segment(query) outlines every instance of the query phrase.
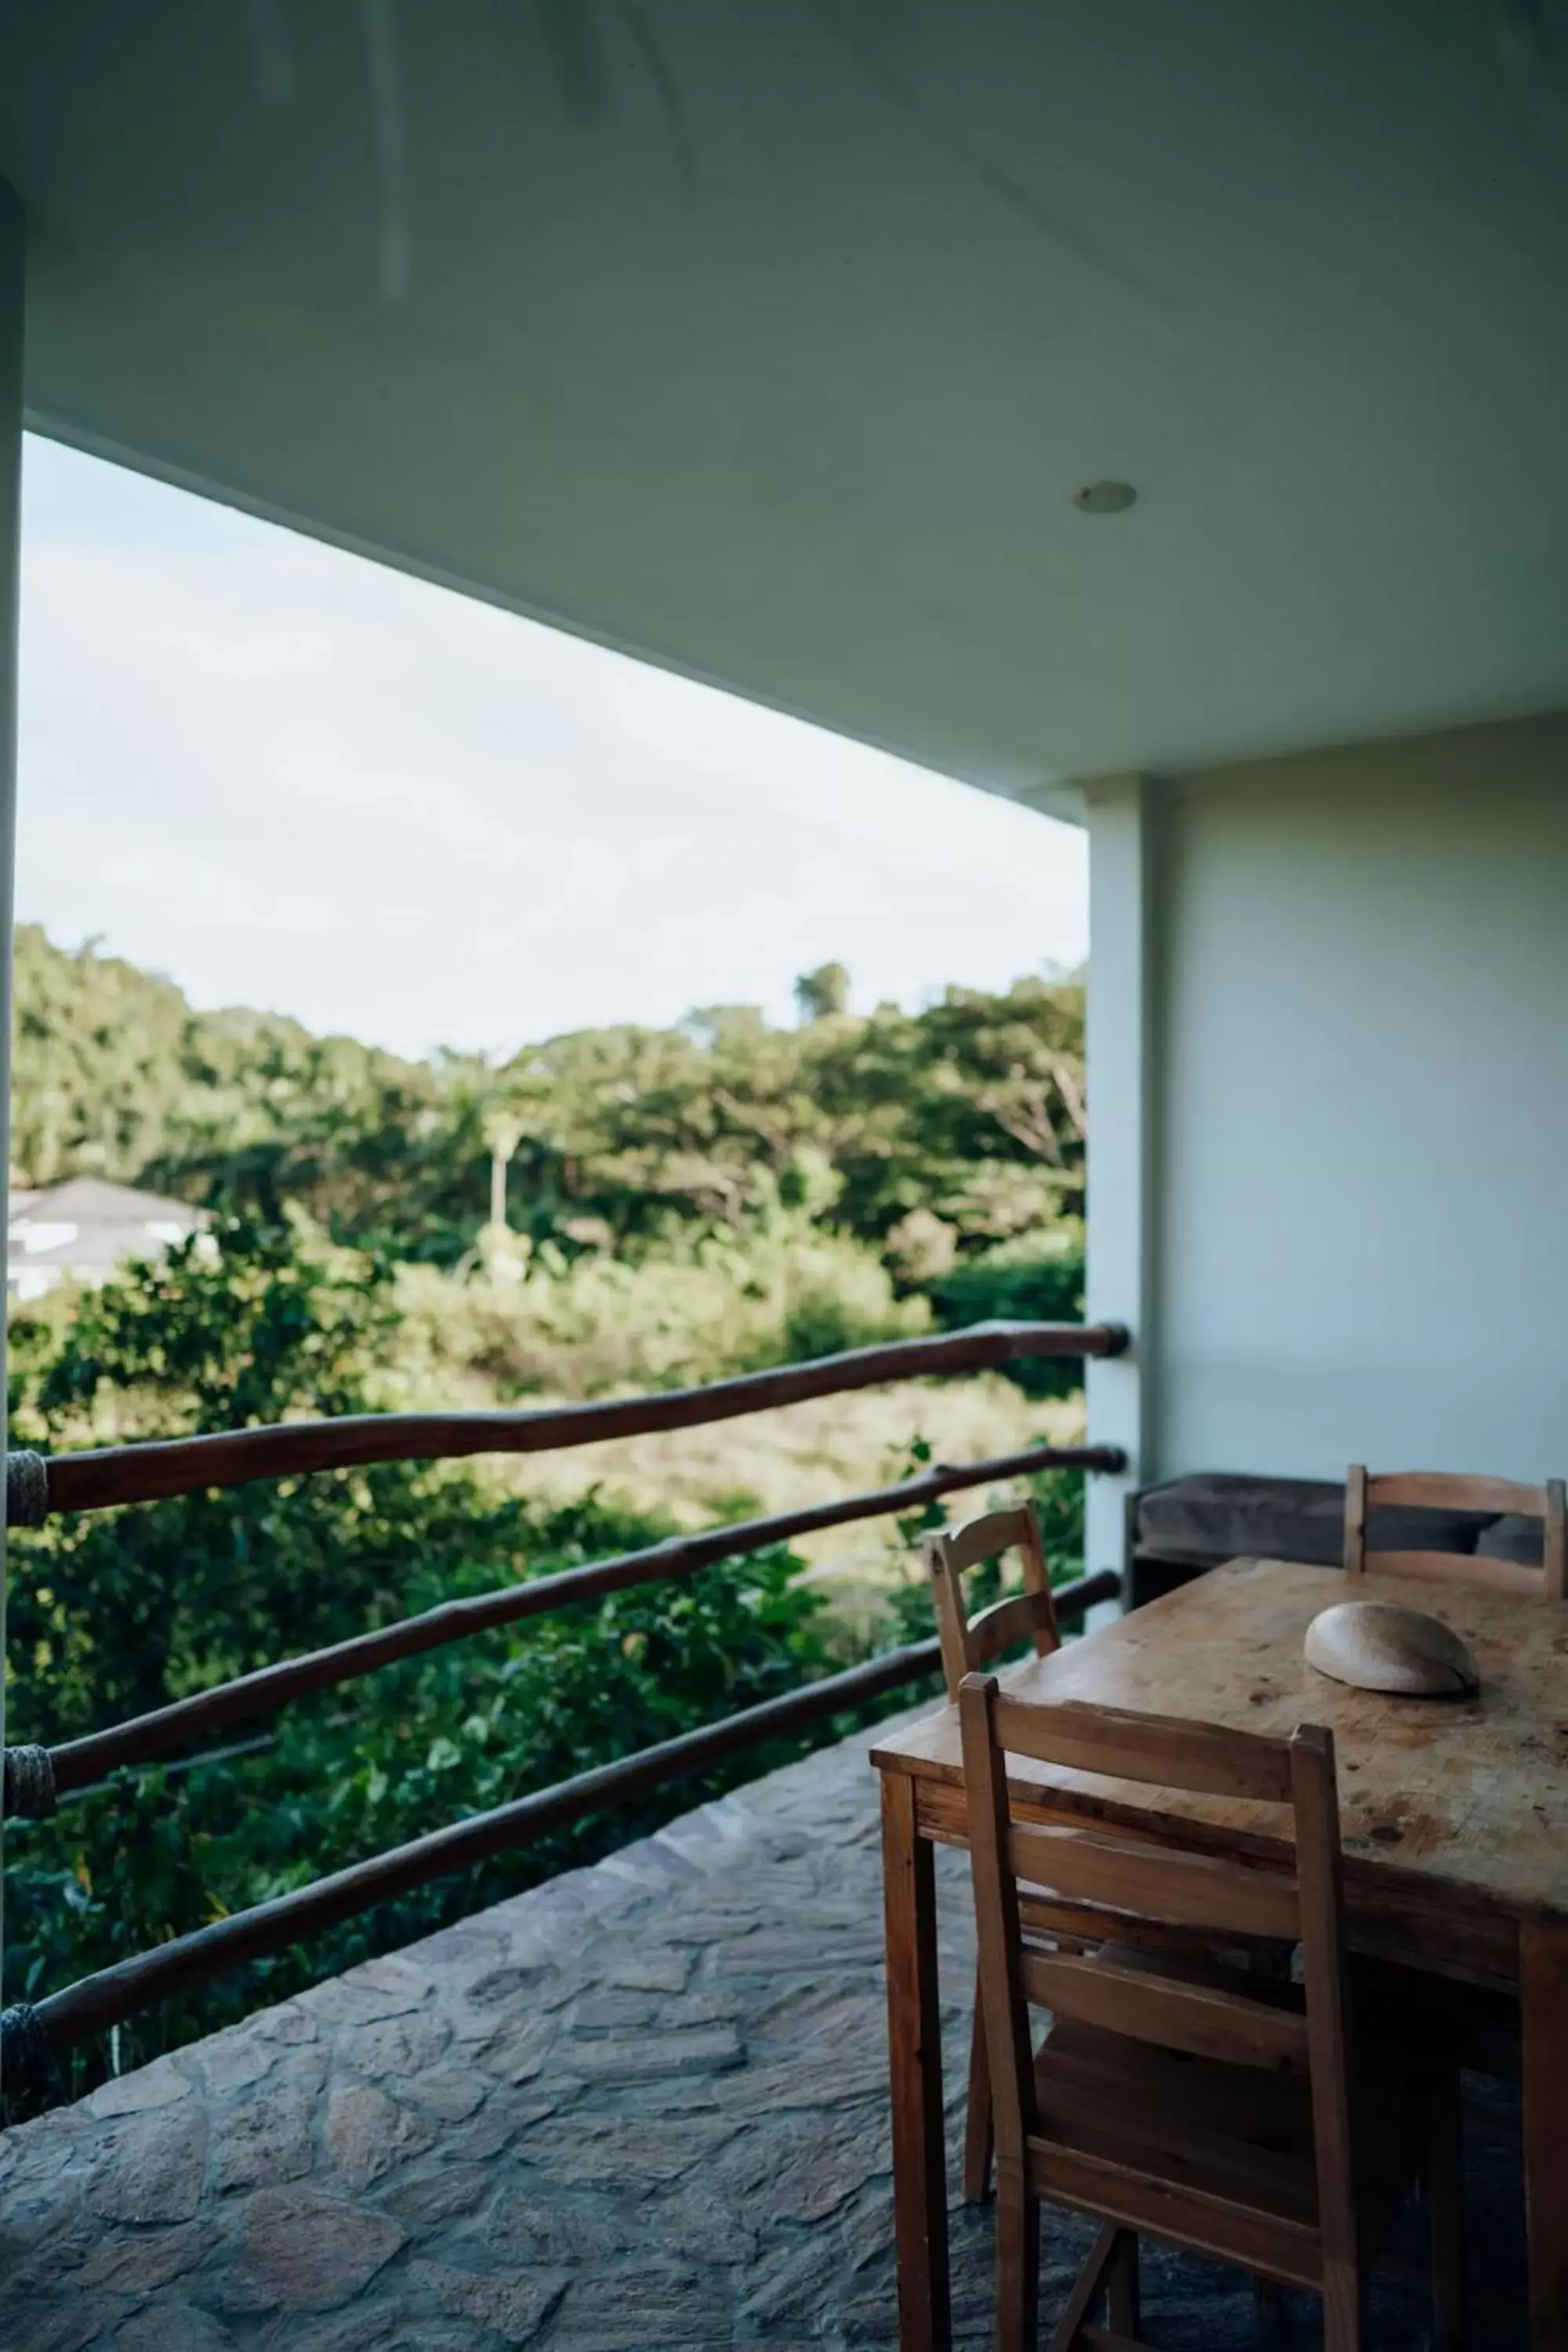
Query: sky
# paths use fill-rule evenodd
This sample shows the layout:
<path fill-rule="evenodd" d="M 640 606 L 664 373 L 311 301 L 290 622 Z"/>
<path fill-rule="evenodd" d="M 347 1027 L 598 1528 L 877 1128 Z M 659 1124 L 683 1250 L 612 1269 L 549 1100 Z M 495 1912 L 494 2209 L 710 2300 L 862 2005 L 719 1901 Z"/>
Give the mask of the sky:
<path fill-rule="evenodd" d="M 833 960 L 849 967 L 852 1006 L 920 1003 L 949 982 L 989 988 L 1087 953 L 1087 856 L 1078 830 L 802 723 L 33 437 L 25 444 L 17 913 L 72 949 L 86 940 L 174 978 L 199 1007 L 246 1003 L 417 1056 L 441 1045 L 506 1055 L 523 1042 L 617 1020 L 668 1024 L 698 1006 L 748 1003 L 791 1020 L 795 975 Z"/>

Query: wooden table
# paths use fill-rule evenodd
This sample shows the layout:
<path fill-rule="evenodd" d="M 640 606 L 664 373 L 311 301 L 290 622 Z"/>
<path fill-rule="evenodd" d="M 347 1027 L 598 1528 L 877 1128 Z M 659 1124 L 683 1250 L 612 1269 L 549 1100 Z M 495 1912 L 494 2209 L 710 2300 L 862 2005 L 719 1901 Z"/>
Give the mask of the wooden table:
<path fill-rule="evenodd" d="M 1331 1682 L 1304 1664 L 1303 1633 L 1317 1611 L 1347 1595 L 1331 1570 L 1271 1560 L 1237 1560 L 1056 1653 L 1005 1670 L 1007 1685 L 1030 1697 L 1105 1703 L 1282 1735 L 1307 1721 L 1333 1729 L 1339 1767 L 1349 1929 L 1353 1947 L 1462 1980 L 1518 1990 L 1521 2004 L 1531 2339 L 1536 2352 L 1568 2352 L 1568 1612 L 1562 1604 L 1406 1579 L 1364 1578 L 1355 1597 L 1395 1599 L 1446 1619 L 1472 1647 L 1482 1685 L 1475 1700 L 1436 1702 L 1374 1696 Z M 932 1843 L 965 1842 L 964 1795 L 956 1708 L 946 1706 L 871 1750 L 881 1774 L 895 2187 L 902 2352 L 948 2352 L 951 2337 Z M 1151 1832 L 1193 1848 L 1236 1852 L 1289 1864 L 1291 1823 L 1287 1810 L 1108 1780 L 1031 1763 L 1011 1775 L 1020 1814 L 1043 1821 L 1097 1819 Z"/>

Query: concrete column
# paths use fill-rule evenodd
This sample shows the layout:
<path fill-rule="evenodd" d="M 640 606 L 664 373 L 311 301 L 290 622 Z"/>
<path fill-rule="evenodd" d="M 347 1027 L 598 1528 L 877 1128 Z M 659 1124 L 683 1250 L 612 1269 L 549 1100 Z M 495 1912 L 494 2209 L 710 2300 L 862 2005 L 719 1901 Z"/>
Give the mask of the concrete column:
<path fill-rule="evenodd" d="M 8 1231 L 9 1115 L 17 678 L 18 570 L 23 395 L 22 356 L 25 225 L 21 204 L 6 183 L 0 179 L 0 1225 Z M 5 1654 L 5 1480 L 0 1476 L 0 1660 Z M 5 1314 L 0 1311 L 0 1431 L 4 1428 L 5 1389 Z M 0 1671 L 0 1753 L 5 1742 L 5 1676 Z M 0 1950 L 4 1949 L 3 1914 L 0 1910 Z"/>
<path fill-rule="evenodd" d="M 1154 1107 L 1153 940 L 1158 809 L 1156 790 L 1145 777 L 1107 779 L 1089 787 L 1090 942 L 1087 1024 L 1087 1070 L 1089 1107 L 1087 1316 L 1091 1322 L 1123 1322 L 1134 1336 L 1129 1355 L 1087 1367 L 1089 1438 L 1125 1449 L 1130 1465 L 1125 1476 L 1089 1479 L 1085 1564 L 1088 1570 L 1121 1564 L 1127 1496 L 1152 1475 L 1155 1457 L 1151 1379 L 1154 1297 L 1152 1206 L 1158 1169 Z"/>

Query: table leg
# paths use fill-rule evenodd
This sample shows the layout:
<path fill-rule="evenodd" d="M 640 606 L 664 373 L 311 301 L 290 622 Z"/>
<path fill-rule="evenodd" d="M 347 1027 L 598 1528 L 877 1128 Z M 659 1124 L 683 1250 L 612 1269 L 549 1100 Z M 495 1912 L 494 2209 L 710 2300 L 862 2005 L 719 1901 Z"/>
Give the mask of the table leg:
<path fill-rule="evenodd" d="M 1531 2345 L 1534 2352 L 1568 2352 L 1568 1927 L 1527 1925 L 1521 1927 L 1520 1956 L 1523 2092 L 1523 2147 L 1528 2231 Z"/>
<path fill-rule="evenodd" d="M 886 1945 L 900 2352 L 951 2352 L 951 2333 L 945 2164 L 933 1850 L 917 1831 L 914 1779 L 895 1770 L 881 1773 Z"/>

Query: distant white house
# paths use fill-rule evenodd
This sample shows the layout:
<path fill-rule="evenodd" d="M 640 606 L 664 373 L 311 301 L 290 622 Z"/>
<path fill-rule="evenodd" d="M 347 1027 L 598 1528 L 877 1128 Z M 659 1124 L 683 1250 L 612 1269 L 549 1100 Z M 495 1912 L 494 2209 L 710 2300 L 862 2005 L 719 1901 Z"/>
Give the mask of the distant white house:
<path fill-rule="evenodd" d="M 40 1190 L 12 1192 L 8 1231 L 7 1290 L 21 1301 L 40 1297 L 66 1276 L 86 1283 L 102 1282 L 131 1258 L 159 1258 L 171 1244 L 185 1240 L 206 1222 L 202 1213 L 184 1202 L 95 1178 L 79 1176 Z"/>

